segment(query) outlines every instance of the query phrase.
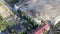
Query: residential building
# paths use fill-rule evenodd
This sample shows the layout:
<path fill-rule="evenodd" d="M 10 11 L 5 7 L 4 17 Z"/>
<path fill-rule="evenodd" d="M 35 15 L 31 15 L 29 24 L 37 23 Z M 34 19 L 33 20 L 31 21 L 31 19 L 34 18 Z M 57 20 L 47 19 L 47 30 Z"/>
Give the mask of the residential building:
<path fill-rule="evenodd" d="M 27 3 L 28 3 L 29 0 L 19 0 L 19 3 L 18 1 L 15 5 L 14 3 L 14 8 L 17 10 L 22 6 Z"/>
<path fill-rule="evenodd" d="M 44 34 L 44 32 L 49 30 L 50 28 L 49 24 L 46 24 L 44 25 L 37 30 L 32 33 L 34 34 Z"/>

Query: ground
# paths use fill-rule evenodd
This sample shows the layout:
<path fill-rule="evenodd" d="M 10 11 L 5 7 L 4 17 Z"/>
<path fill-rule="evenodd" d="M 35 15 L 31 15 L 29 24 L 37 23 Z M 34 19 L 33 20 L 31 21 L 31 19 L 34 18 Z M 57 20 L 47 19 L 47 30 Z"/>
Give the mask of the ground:
<path fill-rule="evenodd" d="M 12 11 L 2 2 L 0 0 L 0 13 L 3 18 L 6 18 L 10 16 L 11 15 L 13 15 Z"/>

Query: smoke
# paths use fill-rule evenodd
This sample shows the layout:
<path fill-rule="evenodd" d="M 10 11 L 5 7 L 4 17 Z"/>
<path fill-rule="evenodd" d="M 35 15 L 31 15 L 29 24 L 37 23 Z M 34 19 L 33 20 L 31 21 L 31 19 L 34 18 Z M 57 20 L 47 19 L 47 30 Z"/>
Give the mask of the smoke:
<path fill-rule="evenodd" d="M 60 0 L 30 0 L 28 3 L 28 7 L 29 11 L 28 9 L 26 13 L 30 16 L 34 18 L 38 18 L 39 20 L 39 18 L 46 19 L 51 19 L 59 15 L 60 13 Z"/>

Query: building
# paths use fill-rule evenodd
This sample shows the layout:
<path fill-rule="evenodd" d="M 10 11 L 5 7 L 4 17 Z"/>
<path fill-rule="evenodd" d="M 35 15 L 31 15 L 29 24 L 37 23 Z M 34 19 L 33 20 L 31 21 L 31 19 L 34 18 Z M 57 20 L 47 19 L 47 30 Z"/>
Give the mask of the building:
<path fill-rule="evenodd" d="M 18 1 L 15 5 L 14 3 L 14 8 L 17 10 L 22 6 L 28 2 L 30 0 L 19 0 L 19 3 Z"/>
<path fill-rule="evenodd" d="M 50 28 L 49 24 L 46 24 L 44 25 L 37 30 L 32 33 L 34 34 L 44 34 L 44 32 L 49 30 Z"/>

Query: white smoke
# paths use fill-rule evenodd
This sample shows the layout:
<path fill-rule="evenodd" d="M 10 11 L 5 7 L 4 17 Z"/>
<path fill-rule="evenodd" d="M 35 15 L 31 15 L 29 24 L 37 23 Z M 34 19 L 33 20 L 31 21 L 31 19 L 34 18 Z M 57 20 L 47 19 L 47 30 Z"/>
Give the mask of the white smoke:
<path fill-rule="evenodd" d="M 28 9 L 26 13 L 33 18 L 35 18 L 40 19 L 40 18 L 44 19 L 48 19 L 48 20 L 57 16 L 58 15 L 60 15 L 60 0 L 29 0 L 31 1 L 27 3 L 29 3 L 28 7 L 29 11 Z"/>

